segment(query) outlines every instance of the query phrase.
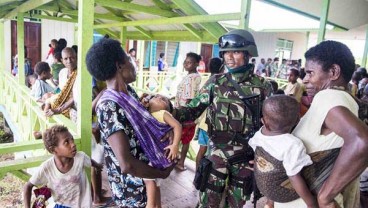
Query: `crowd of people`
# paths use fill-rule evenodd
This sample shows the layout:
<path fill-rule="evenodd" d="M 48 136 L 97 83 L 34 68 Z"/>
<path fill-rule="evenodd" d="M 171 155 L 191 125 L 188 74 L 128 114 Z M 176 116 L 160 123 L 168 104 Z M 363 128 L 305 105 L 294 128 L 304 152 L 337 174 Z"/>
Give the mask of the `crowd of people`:
<path fill-rule="evenodd" d="M 346 45 L 335 41 L 324 41 L 309 49 L 305 54 L 305 68 L 301 67 L 301 61 L 294 63 L 284 59 L 278 67 L 278 58 L 264 60 L 256 66 L 254 57 L 258 57 L 257 45 L 252 34 L 245 30 L 235 29 L 219 37 L 219 58 L 212 58 L 208 66 L 211 73 L 209 80 L 200 88 L 201 78 L 198 71 L 202 56 L 191 52 L 187 54 L 183 66 L 188 73 L 178 85 L 178 90 L 173 103 L 166 96 L 144 94 L 140 97 L 130 84 L 136 80 L 138 61 L 135 57 L 136 49 L 131 49 L 127 54 L 122 48 L 120 42 L 109 38 L 102 38 L 89 49 L 86 59 L 87 69 L 94 79 L 96 90 L 92 104 L 94 110 L 93 141 L 92 159 L 76 149 L 73 138 L 68 129 L 62 126 L 54 126 L 42 133 L 36 132 L 35 137 L 43 139 L 46 149 L 54 156 L 49 160 L 45 161 L 24 187 L 24 202 L 26 207 L 30 207 L 32 188 L 46 185 L 51 191 L 57 207 L 90 207 L 94 204 L 106 204 L 101 188 L 101 168 L 105 166 L 114 204 L 119 207 L 162 207 L 160 185 L 174 168 L 185 172 L 185 160 L 189 145 L 194 137 L 200 145 L 197 157 L 194 184 L 199 191 L 199 201 L 197 207 L 243 207 L 252 196 L 256 200 L 263 195 L 268 199 L 265 207 L 343 207 L 348 208 L 367 207 L 367 172 L 363 173 L 368 165 L 368 135 L 367 116 L 368 96 L 367 73 L 365 68 L 357 68 L 352 53 Z M 77 48 L 66 47 L 66 41 L 51 40 L 48 57 L 53 56 L 52 64 L 37 62 L 35 69 L 37 76 L 30 74 L 29 79 L 32 85 L 32 94 L 44 110 L 46 116 L 62 114 L 76 121 L 76 98 L 79 92 L 77 81 Z M 276 82 L 265 77 L 288 79 L 288 85 L 280 90 Z M 92 183 L 92 192 L 84 168 L 93 166 Z M 359 189 L 359 177 L 362 173 L 361 189 Z M 160 54 L 160 59 L 163 63 L 165 54 Z M 52 86 L 45 80 L 52 80 Z"/>

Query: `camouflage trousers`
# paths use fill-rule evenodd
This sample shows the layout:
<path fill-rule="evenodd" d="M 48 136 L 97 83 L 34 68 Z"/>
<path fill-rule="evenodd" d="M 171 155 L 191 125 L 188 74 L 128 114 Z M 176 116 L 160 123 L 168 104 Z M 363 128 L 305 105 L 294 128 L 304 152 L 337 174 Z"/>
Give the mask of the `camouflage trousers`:
<path fill-rule="evenodd" d="M 212 161 L 213 168 L 217 171 L 227 175 L 227 178 L 224 180 L 217 177 L 211 173 L 208 180 L 208 183 L 217 186 L 227 187 L 223 193 L 219 193 L 207 188 L 205 192 L 200 192 L 200 201 L 198 207 L 203 208 L 213 208 L 222 207 L 221 204 L 225 207 L 229 207 L 233 208 L 242 207 L 245 205 L 246 200 L 250 197 L 243 194 L 243 188 L 240 188 L 233 185 L 230 182 L 233 176 L 240 178 L 244 178 L 249 177 L 252 173 L 252 171 L 248 169 L 246 164 L 242 163 L 233 165 L 228 165 L 227 158 L 233 155 L 242 150 L 242 146 L 235 146 L 228 144 L 215 145 L 210 141 L 211 154 L 207 158 Z"/>

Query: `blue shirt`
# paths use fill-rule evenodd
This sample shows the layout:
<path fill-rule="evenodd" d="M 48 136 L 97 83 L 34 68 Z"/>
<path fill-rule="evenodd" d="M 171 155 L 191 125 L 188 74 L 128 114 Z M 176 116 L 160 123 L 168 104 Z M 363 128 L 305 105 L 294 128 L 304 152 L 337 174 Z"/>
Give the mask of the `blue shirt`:
<path fill-rule="evenodd" d="M 163 71 L 164 67 L 164 62 L 162 58 L 161 57 L 158 61 L 158 71 Z"/>

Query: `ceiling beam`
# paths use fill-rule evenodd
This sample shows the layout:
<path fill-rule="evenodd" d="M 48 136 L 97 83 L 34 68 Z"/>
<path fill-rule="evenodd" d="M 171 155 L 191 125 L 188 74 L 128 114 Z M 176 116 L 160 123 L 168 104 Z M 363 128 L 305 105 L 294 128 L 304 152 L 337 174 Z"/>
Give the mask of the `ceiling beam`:
<path fill-rule="evenodd" d="M 202 35 L 202 33 L 195 28 L 190 24 L 183 24 L 184 29 L 185 28 L 195 36 L 196 38 L 201 39 Z M 172 9 L 169 4 L 164 3 L 160 0 L 152 0 L 153 3 L 158 7 L 162 9 L 168 10 L 172 10 Z M 180 17 L 180 16 L 177 12 L 175 16 L 176 17 Z"/>
<path fill-rule="evenodd" d="M 21 3 L 25 1 L 26 0 L 1 0 L 1 2 L 3 5 L 11 3 L 17 2 Z"/>
<path fill-rule="evenodd" d="M 94 28 L 106 28 L 113 27 L 132 26 L 153 25 L 159 25 L 176 24 L 193 23 L 214 22 L 221 21 L 234 20 L 238 20 L 240 17 L 240 13 L 227 13 L 225 14 L 203 15 L 184 16 L 180 17 L 167 18 L 149 19 L 132 21 L 128 21 L 119 23 L 101 24 L 95 25 Z"/>
<path fill-rule="evenodd" d="M 107 34 L 112 38 L 119 40 L 119 34 L 118 34 L 115 32 L 108 29 L 95 29 L 95 31 L 101 34 Z"/>
<path fill-rule="evenodd" d="M 130 3 L 123 2 L 114 0 L 96 0 L 95 2 L 99 5 L 101 6 L 119 9 L 122 10 L 132 11 L 145 13 L 155 15 L 166 17 L 172 17 L 176 15 L 174 12 L 150 6 L 143 6 L 138 4 Z"/>
<path fill-rule="evenodd" d="M 141 33 L 147 37 L 148 38 L 152 39 L 152 34 L 149 32 L 145 30 L 141 27 L 139 26 L 134 27 Z"/>
<path fill-rule="evenodd" d="M 108 7 L 102 7 L 107 10 L 114 15 L 118 17 L 123 19 L 125 21 L 131 21 L 131 19 L 124 16 L 125 15 L 120 15 L 118 11 L 115 11 L 115 9 Z M 140 32 L 147 37 L 151 37 L 151 35 L 149 31 L 147 31 L 143 28 L 139 26 L 135 26 L 136 29 Z"/>
<path fill-rule="evenodd" d="M 18 13 L 22 13 L 35 9 L 40 6 L 50 2 L 53 0 L 29 0 L 14 9 L 10 12 L 4 16 L 4 18 L 9 19 L 13 18 L 13 17 L 17 16 Z"/>
<path fill-rule="evenodd" d="M 8 4 L 5 5 L 0 7 L 0 12 L 1 12 L 14 9 L 15 8 L 21 4 L 23 2 L 18 2 L 20 1 L 16 2 L 15 2 Z"/>
<path fill-rule="evenodd" d="M 72 6 L 74 5 L 71 5 L 68 1 L 64 0 L 57 0 L 56 3 L 63 8 L 69 9 L 71 10 L 76 9 Z"/>
<path fill-rule="evenodd" d="M 70 18 L 57 17 L 44 15 L 40 15 L 34 14 L 30 15 L 29 13 L 25 13 L 24 16 L 25 17 L 29 18 L 44 19 L 59 21 L 66 22 L 77 23 L 78 21 L 78 19 Z"/>
<path fill-rule="evenodd" d="M 200 32 L 204 35 L 202 35 L 202 39 L 197 39 L 193 34 L 188 31 L 159 31 L 155 32 L 153 31 L 151 32 L 152 38 L 149 38 L 136 31 L 131 31 L 127 33 L 127 39 L 136 40 L 152 40 L 173 41 L 185 41 L 200 42 L 204 42 L 213 43 L 217 42 L 217 38 L 216 40 L 211 34 L 204 30 Z"/>
<path fill-rule="evenodd" d="M 4 11 L 0 11 L 0 20 L 3 21 L 4 21 L 3 16 L 4 16 L 12 10 L 6 10 Z"/>
<path fill-rule="evenodd" d="M 197 38 L 200 40 L 201 38 L 202 40 L 202 33 L 191 25 L 192 24 L 183 24 L 183 26 Z"/>
<path fill-rule="evenodd" d="M 178 6 L 185 14 L 190 15 L 207 15 L 208 13 L 199 6 L 195 1 L 191 0 L 184 0 L 186 1 L 180 0 L 171 0 L 174 4 Z M 201 23 L 200 25 L 211 34 L 212 34 L 213 37 L 217 39 L 218 38 L 226 32 L 228 32 L 216 21 L 209 21 L 212 23 Z M 241 18 L 239 14 L 238 20 Z M 220 21 L 222 20 L 217 20 Z"/>
<path fill-rule="evenodd" d="M 152 0 L 153 3 L 158 7 L 165 10 L 171 10 L 172 9 L 168 4 L 164 3 L 160 0 Z"/>
<path fill-rule="evenodd" d="M 60 9 L 60 12 L 56 7 L 46 6 L 42 6 L 38 9 L 49 11 L 55 12 L 59 12 L 63 14 L 75 16 L 77 17 L 78 15 L 78 10 Z M 95 19 L 104 19 L 116 21 L 120 21 L 118 22 L 124 21 L 124 18 L 118 17 L 114 15 L 110 14 L 106 13 L 108 14 L 95 13 Z"/>

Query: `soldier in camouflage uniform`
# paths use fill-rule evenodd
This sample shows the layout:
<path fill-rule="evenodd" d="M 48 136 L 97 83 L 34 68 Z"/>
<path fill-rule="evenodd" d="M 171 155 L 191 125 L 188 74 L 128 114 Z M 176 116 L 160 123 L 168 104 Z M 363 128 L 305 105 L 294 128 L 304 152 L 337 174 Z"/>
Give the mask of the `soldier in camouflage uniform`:
<path fill-rule="evenodd" d="M 227 189 L 225 204 L 226 207 L 243 207 L 251 192 L 247 189 L 251 188 L 252 172 L 249 168 L 248 161 L 240 161 L 230 164 L 231 158 L 239 155 L 244 160 L 244 155 L 250 155 L 253 160 L 252 150 L 248 147 L 248 140 L 257 129 L 255 127 L 259 121 L 259 108 L 262 103 L 253 100 L 263 101 L 271 92 L 271 87 L 269 83 L 261 77 L 255 76 L 251 70 L 254 67 L 248 63 L 250 58 L 258 56 L 257 48 L 252 35 L 247 30 L 234 30 L 220 37 L 219 41 L 220 51 L 220 55 L 224 60 L 224 66 L 228 69 L 229 73 L 212 76 L 202 88 L 199 93 L 187 106 L 174 111 L 175 118 L 182 122 L 198 118 L 207 107 L 208 109 L 206 120 L 208 127 L 210 154 L 208 158 L 212 163 L 212 169 L 208 178 L 205 192 L 201 194 L 199 207 L 219 207 L 226 185 Z M 247 104 L 256 103 L 256 108 L 250 109 L 240 98 L 242 94 L 252 97 Z M 243 93 L 239 93 L 234 86 L 234 80 L 240 87 Z"/>

